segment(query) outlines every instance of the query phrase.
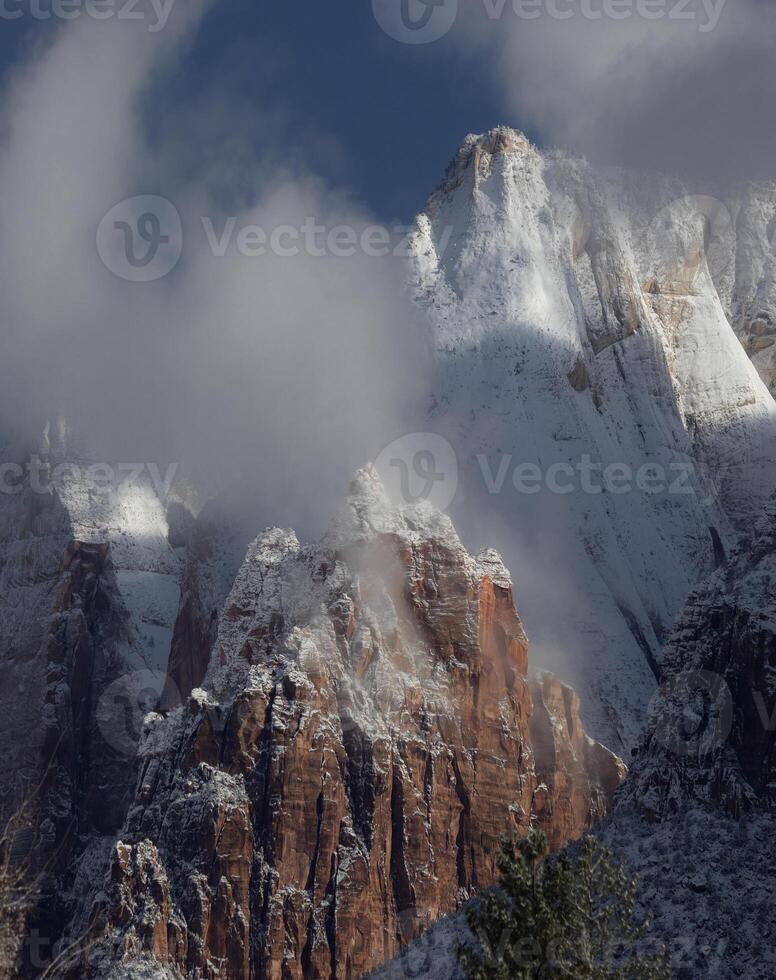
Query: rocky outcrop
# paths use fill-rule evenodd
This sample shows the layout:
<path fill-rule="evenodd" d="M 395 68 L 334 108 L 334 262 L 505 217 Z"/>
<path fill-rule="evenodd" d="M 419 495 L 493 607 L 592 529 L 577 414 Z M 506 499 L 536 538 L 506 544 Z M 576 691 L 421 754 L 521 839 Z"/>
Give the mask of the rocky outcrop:
<path fill-rule="evenodd" d="M 38 905 L 31 911 L 29 940 L 23 950 L 31 977 L 44 967 L 54 941 L 65 945 L 81 931 L 95 883 L 104 876 L 106 844 L 124 823 L 136 780 L 134 762 L 144 714 L 156 704 L 164 675 L 153 668 L 166 662 L 174 612 L 178 602 L 178 557 L 169 544 L 164 504 L 150 480 L 114 469 L 115 480 L 105 483 L 105 464 L 100 464 L 100 481 L 90 478 L 91 461 L 68 444 L 67 425 L 46 426 L 40 444 L 31 452 L 28 442 L 3 447 L 4 480 L 0 497 L 0 730 L 5 748 L 0 761 L 0 816 L 23 811 L 28 825 L 21 861 L 33 883 Z M 46 950 L 35 947 L 39 937 Z"/>
<path fill-rule="evenodd" d="M 5 682 L 0 693 L 0 733 L 9 749 L 0 761 L 1 804 L 12 811 L 20 796 L 39 783 L 47 756 L 42 739 L 52 712 L 44 704 L 43 693 L 56 674 L 50 669 L 52 617 L 61 616 L 72 605 L 84 611 L 93 597 L 87 585 L 88 600 L 78 596 L 87 565 L 100 584 L 92 618 L 96 657 L 108 655 L 100 647 L 122 646 L 112 652 L 122 663 L 123 672 L 162 673 L 167 663 L 175 614 L 179 600 L 179 557 L 169 543 L 165 505 L 154 482 L 135 468 L 107 467 L 114 477 L 106 482 L 104 462 L 95 466 L 100 478 L 90 475 L 94 460 L 70 446 L 66 424 L 46 427 L 39 447 L 32 453 L 27 443 L 1 453 L 5 472 L 0 502 L 0 664 Z"/>
<path fill-rule="evenodd" d="M 75 834 L 116 832 L 124 818 L 134 777 L 126 757 L 108 742 L 99 728 L 101 720 L 97 705 L 102 694 L 127 668 L 117 652 L 121 644 L 129 642 L 128 627 L 116 593 L 109 545 L 75 542 L 67 550 L 45 644 L 47 663 L 44 702 L 44 750 L 42 796 L 44 801 L 43 836 L 50 836 L 48 853 L 56 855 L 56 865 L 61 871 L 69 855 L 68 840 Z"/>
<path fill-rule="evenodd" d="M 624 798 L 654 818 L 677 813 L 690 801 L 718 804 L 737 817 L 756 808 L 772 808 L 776 802 L 776 622 L 772 584 L 776 579 L 776 508 L 772 504 L 756 522 L 750 535 L 713 576 L 695 590 L 674 630 L 661 665 L 661 687 L 652 704 L 646 734 L 636 756 Z"/>
<path fill-rule="evenodd" d="M 239 529 L 219 501 L 210 501 L 187 529 L 184 544 L 186 557 L 181 581 L 180 602 L 173 632 L 167 669 L 167 676 L 161 700 L 161 708 L 166 711 L 184 703 L 191 691 L 201 683 L 206 673 L 218 630 L 219 618 L 251 537 Z"/>
<path fill-rule="evenodd" d="M 494 551 L 471 558 L 447 518 L 426 505 L 393 509 L 372 468 L 358 474 L 348 502 L 319 547 L 301 546 L 291 531 L 268 530 L 252 545 L 222 613 L 208 676 L 184 706 L 168 715 L 148 718 L 136 796 L 113 858 L 110 881 L 96 921 L 112 954 L 127 960 L 149 952 L 187 977 L 226 978 L 357 977 L 388 958 L 477 889 L 493 883 L 499 835 L 525 832 L 533 819 L 544 825 L 556 847 L 583 833 L 607 808 L 624 772 L 623 764 L 582 732 L 574 693 L 548 674 L 528 682 L 528 641 L 514 606 L 511 579 Z"/>
<path fill-rule="evenodd" d="M 529 732 L 539 786 L 534 796 L 534 808 L 538 824 L 547 836 L 551 849 L 557 849 L 580 836 L 580 830 L 591 826 L 608 814 L 612 798 L 628 772 L 622 760 L 585 734 L 579 714 L 580 702 L 575 692 L 551 673 L 541 672 L 531 677 L 533 708 L 529 723 Z"/>

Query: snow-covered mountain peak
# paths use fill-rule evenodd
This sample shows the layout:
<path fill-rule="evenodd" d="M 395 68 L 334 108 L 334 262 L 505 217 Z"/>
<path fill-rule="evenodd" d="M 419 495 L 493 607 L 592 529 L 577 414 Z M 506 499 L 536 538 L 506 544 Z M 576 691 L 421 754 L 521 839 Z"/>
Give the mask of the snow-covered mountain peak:
<path fill-rule="evenodd" d="M 505 126 L 499 126 L 483 134 L 467 134 L 451 163 L 439 188 L 438 193 L 449 193 L 459 186 L 464 175 L 470 170 L 474 187 L 481 177 L 489 173 L 498 157 L 517 157 L 537 151 L 524 134 L 518 130 Z"/>
<path fill-rule="evenodd" d="M 497 541 L 511 568 L 532 567 L 521 602 L 529 628 L 554 671 L 564 673 L 557 651 L 572 651 L 572 679 L 587 705 L 599 704 L 602 713 L 586 719 L 596 733 L 614 745 L 634 743 L 655 684 L 655 666 L 665 639 L 690 590 L 731 549 L 774 487 L 776 405 L 735 334 L 730 298 L 742 290 L 731 281 L 724 250 L 736 253 L 736 221 L 725 219 L 726 206 L 669 177 L 596 171 L 585 161 L 533 147 L 520 133 L 501 128 L 479 137 L 468 137 L 417 222 L 412 244 L 411 286 L 428 318 L 436 349 L 435 406 L 430 426 L 448 439 L 459 456 L 462 490 L 451 514 L 466 540 Z M 528 465 L 540 484 L 523 492 L 519 475 Z M 554 590 L 564 597 L 548 616 L 548 597 Z M 615 472 L 626 476 L 616 487 L 603 474 Z M 592 466 L 600 477 L 591 481 L 583 473 Z M 658 477 L 648 488 L 646 474 Z"/>

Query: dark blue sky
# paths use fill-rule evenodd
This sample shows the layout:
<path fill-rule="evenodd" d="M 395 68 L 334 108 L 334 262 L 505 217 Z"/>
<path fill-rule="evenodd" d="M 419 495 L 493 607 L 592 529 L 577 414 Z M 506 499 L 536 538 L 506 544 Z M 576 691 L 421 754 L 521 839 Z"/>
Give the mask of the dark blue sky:
<path fill-rule="evenodd" d="M 241 90 L 265 110 L 277 105 L 291 121 L 291 132 L 285 134 L 290 145 L 299 141 L 299 132 L 314 127 L 322 137 L 331 137 L 340 146 L 326 151 L 326 140 L 311 164 L 336 185 L 345 183 L 382 218 L 410 218 L 437 184 L 453 152 L 467 132 L 484 130 L 503 121 L 496 90 L 490 77 L 478 77 L 475 64 L 465 59 L 447 40 L 417 47 L 401 44 L 385 35 L 375 21 L 369 0 L 303 0 L 293 3 L 270 3 L 263 0 L 229 0 L 216 6 L 203 24 L 195 50 L 187 62 L 187 72 L 202 88 Z M 182 90 L 194 81 L 191 77 L 180 80 Z"/>
<path fill-rule="evenodd" d="M 370 0 L 216 0 L 174 72 L 149 84 L 146 113 L 152 147 L 183 149 L 171 160 L 162 194 L 175 195 L 174 184 L 189 177 L 217 177 L 223 194 L 241 206 L 250 204 L 264 173 L 287 169 L 317 173 L 332 187 L 345 187 L 383 222 L 410 221 L 437 184 L 463 136 L 504 123 L 523 129 L 536 142 L 564 146 L 607 162 L 679 173 L 741 178 L 773 173 L 776 133 L 773 124 L 775 71 L 769 48 L 776 8 L 773 0 L 727 1 L 718 30 L 702 33 L 703 12 L 693 24 L 659 23 L 650 29 L 650 44 L 641 46 L 642 21 L 629 22 L 630 40 L 618 21 L 525 22 L 511 16 L 490 25 L 487 44 L 479 49 L 471 36 L 486 24 L 465 19 L 463 12 L 486 8 L 460 0 L 457 28 L 435 43 L 414 46 L 397 42 L 379 27 Z M 0 23 L 0 78 L 58 27 L 26 17 Z M 720 0 L 690 0 L 697 12 Z M 542 133 L 533 128 L 530 118 L 541 120 Z M 176 9 L 192 0 L 176 0 Z"/>
<path fill-rule="evenodd" d="M 345 185 L 383 220 L 410 219 L 437 184 L 454 151 L 466 133 L 489 128 L 508 120 L 492 76 L 473 59 L 467 59 L 449 39 L 416 47 L 401 44 L 385 35 L 375 21 L 369 0 L 298 0 L 294 3 L 271 3 L 266 0 L 219 0 L 202 23 L 195 42 L 174 76 L 148 101 L 149 121 L 161 125 L 160 139 L 173 120 L 197 118 L 199 99 L 222 100 L 225 110 L 238 99 L 252 102 L 260 118 L 254 139 L 257 157 L 266 151 L 264 136 L 277 154 L 281 145 L 337 187 Z M 25 20 L 3 23 L 0 32 L 0 69 L 3 75 L 55 26 Z M 205 137 L 191 129 L 192 158 L 208 150 L 197 142 Z"/>

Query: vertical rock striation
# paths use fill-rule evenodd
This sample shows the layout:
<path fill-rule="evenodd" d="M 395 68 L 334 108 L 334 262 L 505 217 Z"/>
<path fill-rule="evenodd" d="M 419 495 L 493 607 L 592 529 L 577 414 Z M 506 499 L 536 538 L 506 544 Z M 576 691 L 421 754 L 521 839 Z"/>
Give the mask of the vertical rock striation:
<path fill-rule="evenodd" d="M 426 505 L 394 509 L 371 468 L 358 474 L 345 507 L 318 548 L 301 546 L 291 531 L 267 530 L 251 547 L 222 613 L 204 689 L 194 689 L 185 707 L 148 719 L 136 796 L 113 858 L 110 882 L 96 921 L 105 934 L 104 950 L 129 960 L 149 952 L 185 976 L 244 980 L 256 978 L 356 977 L 387 959 L 477 889 L 493 883 L 499 835 L 525 832 L 533 818 L 545 826 L 555 847 L 579 835 L 605 812 L 625 769 L 617 758 L 583 734 L 574 693 L 548 674 L 529 682 L 527 638 L 514 606 L 511 579 L 494 551 L 470 557 L 447 518 Z"/>

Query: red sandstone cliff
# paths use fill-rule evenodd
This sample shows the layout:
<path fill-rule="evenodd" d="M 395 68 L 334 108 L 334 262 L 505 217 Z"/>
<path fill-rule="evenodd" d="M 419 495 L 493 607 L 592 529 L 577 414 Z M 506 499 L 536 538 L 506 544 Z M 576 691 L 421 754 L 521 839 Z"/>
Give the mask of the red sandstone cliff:
<path fill-rule="evenodd" d="M 346 507 L 319 548 L 301 547 L 291 531 L 267 531 L 252 545 L 223 611 L 208 675 L 183 708 L 148 720 L 137 792 L 112 863 L 110 882 L 94 925 L 106 935 L 102 953 L 128 960 L 147 951 L 185 976 L 239 980 L 261 978 L 358 977 L 389 957 L 475 890 L 493 883 L 499 835 L 525 832 L 534 816 L 557 847 L 580 834 L 605 812 L 625 770 L 619 759 L 583 734 L 574 693 L 548 674 L 528 682 L 528 641 L 515 609 L 509 576 L 494 551 L 472 559 L 446 517 L 426 506 L 392 509 L 371 469 L 359 473 Z"/>

